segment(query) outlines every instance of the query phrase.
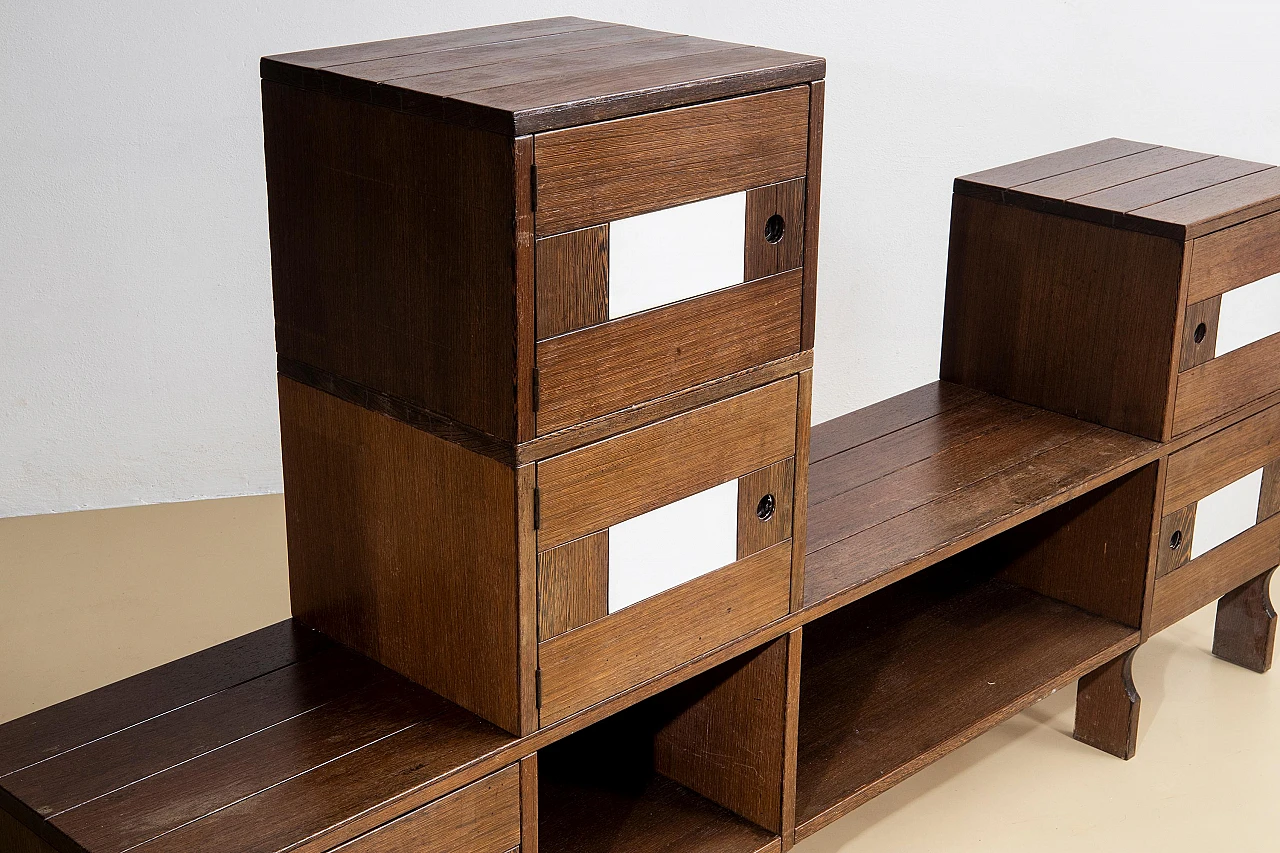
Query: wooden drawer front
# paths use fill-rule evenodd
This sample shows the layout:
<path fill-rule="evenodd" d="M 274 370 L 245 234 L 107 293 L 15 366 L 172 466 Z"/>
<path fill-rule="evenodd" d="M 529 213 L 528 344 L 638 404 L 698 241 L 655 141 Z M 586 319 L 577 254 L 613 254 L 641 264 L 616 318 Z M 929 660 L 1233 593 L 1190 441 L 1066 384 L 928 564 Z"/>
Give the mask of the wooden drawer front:
<path fill-rule="evenodd" d="M 1241 224 L 1197 239 L 1193 242 L 1188 303 L 1196 303 L 1280 272 L 1280 212 L 1250 220 Z"/>
<path fill-rule="evenodd" d="M 536 475 L 539 498 L 538 551 L 543 552 L 794 456 L 799 380 L 793 376 L 694 410 L 537 463 Z"/>
<path fill-rule="evenodd" d="M 518 766 L 513 765 L 413 811 L 335 849 L 333 853 L 398 853 L 405 850 L 417 853 L 505 853 L 520 846 L 520 786 Z"/>
<path fill-rule="evenodd" d="M 809 86 L 797 87 L 538 134 L 534 140 L 536 173 L 535 232 L 540 236 L 573 230 L 656 210 L 803 176 L 806 169 L 808 136 Z"/>
<path fill-rule="evenodd" d="M 1168 464 L 1163 502 L 1162 516 L 1166 516 L 1204 498 L 1280 457 L 1280 406 L 1273 406 L 1225 429 L 1219 431 L 1170 456 Z"/>

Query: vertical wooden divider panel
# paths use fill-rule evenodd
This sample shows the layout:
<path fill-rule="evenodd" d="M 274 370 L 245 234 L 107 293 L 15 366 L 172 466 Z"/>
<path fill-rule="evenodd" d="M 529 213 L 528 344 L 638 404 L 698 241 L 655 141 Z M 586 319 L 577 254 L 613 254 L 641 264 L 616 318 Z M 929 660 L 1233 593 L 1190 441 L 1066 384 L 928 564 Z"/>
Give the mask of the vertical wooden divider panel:
<path fill-rule="evenodd" d="M 797 412 L 795 450 L 795 466 L 793 512 L 793 539 L 791 608 L 792 612 L 798 611 L 803 607 L 806 540 L 807 535 L 808 485 L 812 408 L 812 369 L 800 372 L 797 393 Z"/>
<path fill-rule="evenodd" d="M 537 544 L 537 535 L 534 524 L 534 494 L 536 486 L 536 465 L 529 463 L 515 469 L 515 485 L 516 545 L 518 600 L 516 605 L 518 613 L 518 667 L 520 734 L 531 734 L 538 729 L 537 684 L 539 625 L 539 584 Z"/>
<path fill-rule="evenodd" d="M 824 108 L 825 80 L 819 80 L 810 84 L 810 94 L 807 165 L 805 195 L 804 276 L 802 303 L 802 322 L 801 349 L 806 350 L 814 347 L 817 276 L 818 264 L 819 211 Z"/>
<path fill-rule="evenodd" d="M 604 224 L 539 239 L 536 244 L 537 262 L 537 339 L 542 340 L 605 322 L 609 319 L 609 225 Z"/>
<path fill-rule="evenodd" d="M 521 836 L 520 853 L 538 853 L 539 842 L 538 831 L 539 808 L 538 793 L 537 753 L 524 757 L 519 763 L 521 814 Z"/>
<path fill-rule="evenodd" d="M 609 549 L 609 530 L 603 530 L 544 551 L 537 557 L 538 589 L 538 640 L 546 640 L 608 615 Z"/>
<path fill-rule="evenodd" d="M 801 672 L 803 628 L 797 628 L 787 635 L 787 651 L 783 773 L 782 778 L 782 846 L 784 851 L 789 849 L 795 844 L 799 727 Z"/>

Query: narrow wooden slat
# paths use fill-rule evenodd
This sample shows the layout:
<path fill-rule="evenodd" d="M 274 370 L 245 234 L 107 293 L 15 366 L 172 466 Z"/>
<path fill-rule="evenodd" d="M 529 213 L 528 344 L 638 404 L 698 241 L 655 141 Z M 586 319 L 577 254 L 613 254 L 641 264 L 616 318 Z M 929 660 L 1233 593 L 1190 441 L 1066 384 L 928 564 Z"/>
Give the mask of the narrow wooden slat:
<path fill-rule="evenodd" d="M 737 537 L 737 558 L 742 559 L 781 541 L 792 539 L 793 499 L 794 472 L 796 459 L 792 457 L 740 477 L 738 482 Z M 764 518 L 759 517 L 760 502 L 768 495 L 773 497 L 771 514 Z"/>
<path fill-rule="evenodd" d="M 0 777 L 139 723 L 310 657 L 330 644 L 322 635 L 291 620 L 287 620 L 26 716 L 0 726 Z"/>
<path fill-rule="evenodd" d="M 782 832 L 783 848 L 788 851 L 795 842 L 800 702 L 803 643 L 803 627 L 787 633 L 787 646 L 786 697 L 784 727 L 784 756 L 782 802 Z"/>
<path fill-rule="evenodd" d="M 1156 174 L 1072 199 L 1068 207 L 1074 213 L 1089 215 L 1088 210 L 1111 214 L 1108 221 L 1113 221 L 1127 213 L 1198 190 L 1269 168 L 1263 164 L 1223 157 L 1213 157 L 1189 165 Z"/>
<path fill-rule="evenodd" d="M 790 378 L 538 463 L 541 516 L 538 541 L 539 551 L 549 549 L 794 455 L 797 379 Z"/>
<path fill-rule="evenodd" d="M 1260 522 L 1272 516 L 1280 513 L 1280 458 L 1265 466 L 1260 496 L 1257 520 Z"/>
<path fill-rule="evenodd" d="M 603 530 L 544 551 L 538 555 L 538 584 L 539 640 L 545 640 L 608 615 L 608 560 L 609 530 Z"/>
<path fill-rule="evenodd" d="M 978 390 L 948 382 L 936 381 L 908 391 L 854 412 L 814 425 L 811 436 L 810 459 L 812 465 L 837 454 L 986 396 Z"/>
<path fill-rule="evenodd" d="M 806 350 L 813 347 L 816 333 L 816 294 L 817 288 L 821 171 L 825 102 L 825 80 L 818 80 L 810 84 L 810 106 L 807 168 L 805 194 L 806 213 L 805 218 L 804 266 L 805 271 L 801 347 Z"/>
<path fill-rule="evenodd" d="M 606 322 L 608 318 L 609 288 L 609 229 L 605 224 L 537 240 L 537 339 L 542 340 L 568 332 Z"/>
<path fill-rule="evenodd" d="M 797 179 L 747 191 L 745 243 L 745 276 L 748 281 L 801 267 L 804 261 L 805 219 L 805 179 Z M 769 222 L 776 214 L 783 223 L 780 237 L 771 243 L 768 232 Z"/>
<path fill-rule="evenodd" d="M 1182 372 L 1205 362 L 1214 357 L 1221 303 L 1221 296 L 1216 296 L 1205 300 L 1188 305 L 1184 319 L 1178 371 Z M 1203 333 L 1199 330 L 1203 325 Z"/>
<path fill-rule="evenodd" d="M 1160 631 L 1280 563 L 1280 514 L 1269 518 L 1160 579 L 1155 586 L 1151 633 Z"/>
<path fill-rule="evenodd" d="M 1276 334 L 1208 361 L 1178 375 L 1172 432 L 1176 436 L 1276 390 L 1280 383 L 1276 368 L 1280 361 L 1280 334 Z"/>
<path fill-rule="evenodd" d="M 1184 238 L 1189 240 L 1277 210 L 1280 206 L 1280 168 L 1270 168 L 1132 211 L 1128 215 L 1150 221 L 1173 223 L 1186 229 Z"/>
<path fill-rule="evenodd" d="M 1166 515 L 1206 496 L 1280 457 L 1280 408 L 1270 408 L 1234 424 L 1171 455 L 1168 462 L 1163 511 Z"/>
<path fill-rule="evenodd" d="M 805 175 L 807 155 L 808 87 L 799 87 L 540 134 L 534 138 L 537 170 L 537 232 L 541 235 L 557 233 Z"/>
<path fill-rule="evenodd" d="M 518 853 L 538 853 L 539 841 L 538 827 L 539 823 L 538 796 L 539 781 L 538 776 L 538 757 L 536 753 L 522 758 L 519 763 L 520 779 L 520 800 L 521 843 Z"/>
<path fill-rule="evenodd" d="M 1172 512 L 1162 518 L 1160 535 L 1157 554 L 1156 580 L 1182 567 L 1189 561 L 1194 532 L 1196 512 L 1196 504 L 1192 503 Z"/>
<path fill-rule="evenodd" d="M 1060 201 L 1064 201 L 1196 162 L 1210 159 L 1211 155 L 1165 147 L 1157 147 L 1061 174 L 1015 186 L 1015 192 Z"/>
<path fill-rule="evenodd" d="M 799 383 L 797 398 L 797 428 L 795 446 L 795 470 L 793 494 L 791 600 L 791 612 L 799 611 L 803 603 L 804 558 L 807 536 L 807 527 L 809 456 L 812 410 L 812 370 L 804 370 L 798 375 Z"/>
<path fill-rule="evenodd" d="M 606 618 L 539 644 L 543 691 L 541 721 L 544 726 L 657 675 L 767 623 L 785 616 L 789 610 L 791 545 L 789 540 L 622 610 Z"/>
<path fill-rule="evenodd" d="M 747 190 L 745 202 L 744 275 L 747 281 L 775 274 L 780 271 L 777 266 L 777 247 L 763 238 L 767 221 L 777 211 L 778 197 L 778 183 Z"/>
<path fill-rule="evenodd" d="M 1197 302 L 1280 272 L 1280 213 L 1273 213 L 1200 238 L 1195 241 L 1189 284 L 1188 302 Z"/>
<path fill-rule="evenodd" d="M 801 272 L 793 271 L 625 317 L 538 343 L 537 352 L 542 397 L 537 416 L 539 434 L 545 434 L 800 351 Z"/>
<path fill-rule="evenodd" d="M 999 189 L 1006 189 L 1070 172 L 1159 147 L 1154 145 L 1116 138 L 1111 138 L 1046 155 L 1031 158 L 964 176 L 956 180 L 956 192 L 984 186 Z"/>

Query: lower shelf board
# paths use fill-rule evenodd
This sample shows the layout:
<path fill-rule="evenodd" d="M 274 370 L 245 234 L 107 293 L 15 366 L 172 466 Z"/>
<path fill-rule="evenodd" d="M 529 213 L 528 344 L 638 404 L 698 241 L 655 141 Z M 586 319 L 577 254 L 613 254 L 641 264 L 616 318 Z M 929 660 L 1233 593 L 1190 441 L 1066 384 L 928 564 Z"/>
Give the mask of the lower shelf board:
<path fill-rule="evenodd" d="M 813 833 L 917 771 L 1138 643 L 1137 630 L 995 578 L 940 572 L 952 567 L 945 563 L 815 621 L 805 628 L 799 723 L 797 814 L 797 839 Z"/>
<path fill-rule="evenodd" d="M 539 850 L 543 853 L 658 853 L 663 850 L 684 853 L 772 853 L 781 849 L 778 837 L 658 773 L 650 773 L 641 777 L 617 778 L 605 782 L 540 781 Z"/>

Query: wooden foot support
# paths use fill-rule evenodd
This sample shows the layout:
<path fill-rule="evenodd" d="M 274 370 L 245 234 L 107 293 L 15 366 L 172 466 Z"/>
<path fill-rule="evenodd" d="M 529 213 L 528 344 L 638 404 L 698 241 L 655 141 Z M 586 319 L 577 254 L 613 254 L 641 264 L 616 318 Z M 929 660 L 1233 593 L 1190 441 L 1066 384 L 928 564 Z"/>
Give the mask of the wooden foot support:
<path fill-rule="evenodd" d="M 1269 585 L 1274 568 L 1226 594 L 1218 602 L 1214 641 L 1212 649 L 1214 655 L 1245 668 L 1261 673 L 1268 671 L 1271 666 L 1276 639 L 1277 617 L 1269 596 Z"/>
<path fill-rule="evenodd" d="M 1132 681 L 1132 663 L 1136 647 L 1079 679 L 1078 686 L 1074 735 L 1075 739 L 1126 760 L 1132 758 L 1136 751 L 1137 730 L 1141 699 Z"/>

